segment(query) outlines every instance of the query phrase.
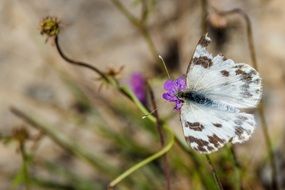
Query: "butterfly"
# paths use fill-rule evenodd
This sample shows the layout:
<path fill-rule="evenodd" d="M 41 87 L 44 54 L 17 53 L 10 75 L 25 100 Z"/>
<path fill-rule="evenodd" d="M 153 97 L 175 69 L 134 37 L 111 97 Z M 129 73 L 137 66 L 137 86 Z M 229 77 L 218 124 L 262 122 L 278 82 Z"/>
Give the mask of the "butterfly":
<path fill-rule="evenodd" d="M 244 112 L 244 109 L 255 108 L 260 101 L 262 96 L 262 80 L 257 71 L 249 65 L 242 63 L 236 63 L 232 60 L 220 55 L 214 56 L 206 50 L 211 40 L 207 34 L 202 36 L 197 45 L 191 61 L 187 69 L 186 75 L 174 80 L 165 81 L 164 88 L 167 92 L 163 94 L 163 98 L 171 102 L 176 102 L 175 110 L 180 110 L 180 118 L 182 125 L 184 135 L 187 142 L 193 149 L 201 153 L 211 153 L 216 151 L 223 147 L 226 143 L 241 143 L 247 141 L 251 136 L 256 126 L 254 115 Z"/>

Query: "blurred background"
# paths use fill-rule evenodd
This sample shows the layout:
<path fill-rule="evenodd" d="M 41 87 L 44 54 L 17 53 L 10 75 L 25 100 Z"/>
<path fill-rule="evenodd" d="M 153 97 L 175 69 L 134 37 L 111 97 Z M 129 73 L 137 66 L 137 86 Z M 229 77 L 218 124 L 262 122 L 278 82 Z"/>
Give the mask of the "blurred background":
<path fill-rule="evenodd" d="M 264 93 L 263 98 L 265 115 L 277 169 L 275 177 L 280 189 L 285 189 L 285 175 L 284 122 L 285 98 L 284 94 L 285 76 L 285 29 L 284 25 L 285 13 L 285 0 L 251 0 L 247 1 L 229 0 L 145 0 L 122 0 L 122 2 L 114 0 L 26 0 L 0 0 L 0 7 L 0 138 L 0 189 L 77 189 L 81 190 L 98 189 L 106 189 L 109 183 L 128 168 L 161 149 L 160 139 L 155 123 L 143 118 L 143 113 L 129 100 L 111 85 L 105 84 L 90 70 L 70 65 L 59 56 L 53 39 L 40 34 L 41 20 L 48 16 L 56 16 L 60 22 L 59 44 L 68 57 L 89 63 L 118 80 L 122 84 L 132 88 L 137 78 L 148 81 L 154 90 L 154 94 L 160 116 L 183 142 L 183 136 L 178 112 L 173 111 L 173 106 L 162 99 L 163 84 L 167 77 L 161 64 L 155 55 L 160 54 L 164 59 L 171 75 L 175 77 L 184 74 L 195 47 L 201 35 L 207 30 L 213 41 L 209 49 L 215 54 L 220 53 L 238 62 L 252 64 L 248 43 L 247 24 L 240 14 L 222 16 L 216 13 L 213 8 L 224 11 L 240 8 L 250 17 L 259 73 L 263 77 Z M 235 165 L 233 156 L 227 147 L 210 156 L 224 189 L 273 189 L 271 176 L 270 152 L 265 142 L 262 128 L 258 126 L 255 133 L 248 142 L 234 147 L 239 167 Z M 212 176 L 211 168 L 204 156 L 191 150 L 185 151 L 176 142 L 167 154 L 170 183 L 170 189 L 219 189 Z M 167 189 L 164 172 L 166 166 L 161 158 L 143 167 L 119 183 L 115 189 Z M 18 108 L 28 116 L 40 122 L 40 127 L 36 128 L 10 112 L 11 106 Z M 149 98 L 145 97 L 144 104 L 149 110 L 153 110 Z M 260 116 L 256 113 L 256 118 L 260 124 Z M 133 18 L 142 22 L 132 22 Z M 125 12 L 133 15 L 128 17 Z"/>

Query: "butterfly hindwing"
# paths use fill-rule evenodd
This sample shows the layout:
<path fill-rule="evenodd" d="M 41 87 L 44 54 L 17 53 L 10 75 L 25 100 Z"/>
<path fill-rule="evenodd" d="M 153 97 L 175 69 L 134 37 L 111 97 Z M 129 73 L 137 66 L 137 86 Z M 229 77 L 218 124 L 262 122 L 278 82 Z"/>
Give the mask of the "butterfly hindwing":
<path fill-rule="evenodd" d="M 219 110 L 214 110 L 208 107 L 194 103 L 185 103 L 181 109 L 181 121 L 183 128 L 184 135 L 187 142 L 193 149 L 201 153 L 209 153 L 214 152 L 229 142 L 236 143 L 240 143 L 246 141 L 250 137 L 253 132 L 255 127 L 255 123 L 253 115 L 245 113 L 239 112 L 236 113 L 226 112 Z"/>

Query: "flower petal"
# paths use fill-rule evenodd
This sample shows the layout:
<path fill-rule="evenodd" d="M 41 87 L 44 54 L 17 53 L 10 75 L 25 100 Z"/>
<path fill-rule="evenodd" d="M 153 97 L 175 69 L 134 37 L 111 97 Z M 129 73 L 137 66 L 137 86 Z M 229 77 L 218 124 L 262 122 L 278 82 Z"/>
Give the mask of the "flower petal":
<path fill-rule="evenodd" d="M 162 97 L 166 100 L 172 102 L 176 102 L 178 100 L 176 96 L 174 96 L 171 94 L 167 93 L 163 93 Z"/>
<path fill-rule="evenodd" d="M 164 84 L 164 88 L 166 91 L 167 92 L 163 93 L 162 98 L 170 102 L 175 102 L 175 110 L 180 110 L 183 104 L 183 101 L 178 98 L 177 95 L 178 92 L 183 91 L 187 88 L 186 81 L 186 80 L 185 76 L 181 76 L 175 80 L 167 80 Z"/>
<path fill-rule="evenodd" d="M 176 86 L 177 86 L 179 90 L 184 90 L 186 87 L 186 80 L 184 76 L 182 76 L 177 79 L 176 80 Z"/>
<path fill-rule="evenodd" d="M 146 84 L 144 76 L 140 73 L 134 73 L 131 75 L 130 84 L 130 85 L 133 91 L 139 100 L 144 104 L 146 104 L 147 99 L 146 98 Z"/>
<path fill-rule="evenodd" d="M 172 91 L 175 87 L 175 81 L 171 80 L 167 80 L 164 84 L 164 89 L 168 91 Z"/>
<path fill-rule="evenodd" d="M 175 102 L 177 103 L 176 104 L 174 108 L 176 110 L 180 110 L 183 104 L 183 102 L 179 100 Z"/>

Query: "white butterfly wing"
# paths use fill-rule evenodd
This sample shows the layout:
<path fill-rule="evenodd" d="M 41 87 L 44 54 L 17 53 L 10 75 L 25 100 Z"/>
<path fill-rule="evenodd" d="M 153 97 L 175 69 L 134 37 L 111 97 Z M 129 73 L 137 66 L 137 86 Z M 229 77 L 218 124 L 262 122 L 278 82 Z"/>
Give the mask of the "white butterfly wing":
<path fill-rule="evenodd" d="M 201 38 L 197 46 L 190 66 L 187 70 L 187 88 L 191 91 L 198 93 L 213 101 L 217 107 L 196 103 L 192 101 L 185 102 L 181 109 L 181 119 L 183 130 L 186 140 L 192 148 L 202 153 L 210 153 L 216 151 L 229 141 L 233 143 L 240 143 L 249 139 L 255 128 L 255 122 L 253 114 L 241 113 L 239 109 L 255 107 L 261 99 L 262 91 L 261 79 L 258 73 L 253 68 L 246 64 L 235 64 L 233 60 L 224 58 L 223 56 L 218 55 L 214 57 L 208 52 L 206 48 L 211 41 L 207 35 Z"/>
<path fill-rule="evenodd" d="M 205 95 L 209 98 L 229 105 L 240 109 L 247 108 L 251 108 L 256 106 L 260 100 L 262 96 L 262 91 L 261 78 L 256 70 L 249 65 L 240 63 L 236 64 L 230 59 L 226 59 L 222 56 L 218 55 L 214 57 L 205 49 L 210 42 L 210 38 L 204 36 L 200 41 L 196 48 L 192 61 L 190 68 L 187 74 L 187 84 L 189 89 L 194 91 L 199 92 Z"/>
<path fill-rule="evenodd" d="M 187 142 L 193 149 L 201 153 L 211 153 L 216 151 L 227 143 L 229 142 L 236 143 L 240 143 L 248 140 L 253 132 L 255 127 L 254 115 L 240 112 L 228 112 L 220 110 L 216 110 L 209 107 L 190 102 L 186 102 L 181 109 L 181 121 L 183 128 L 184 135 Z"/>

